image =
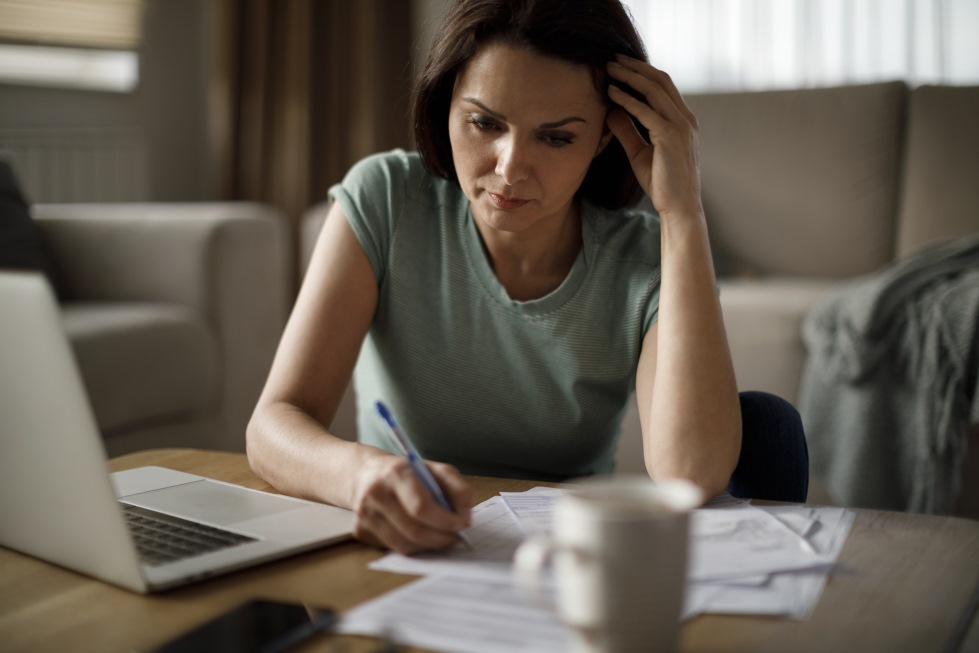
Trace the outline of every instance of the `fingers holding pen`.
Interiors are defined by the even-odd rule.
[[[453,514],[462,521],[466,528],[471,524],[471,511],[475,496],[472,487],[455,467],[449,464],[429,461],[427,465],[439,484],[453,509]]]
[[[438,547],[431,546],[427,547],[405,535],[389,518],[388,512],[376,506],[358,508],[353,533],[355,537],[365,543],[379,548],[388,549],[407,555]]]
[[[465,504],[465,512],[461,514],[452,513],[439,506],[420,482],[404,458],[385,455],[365,470],[354,504],[355,520],[354,536],[365,542],[407,554],[448,548],[458,542],[458,532],[468,524],[469,504]],[[459,487],[454,495],[461,501],[465,498],[465,490]],[[465,483],[460,474],[458,482]],[[444,472],[438,476],[441,482]]]

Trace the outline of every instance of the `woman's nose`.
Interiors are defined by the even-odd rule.
[[[530,163],[526,146],[518,142],[518,140],[512,136],[503,140],[497,156],[496,173],[507,185],[513,185],[528,178],[530,174]]]

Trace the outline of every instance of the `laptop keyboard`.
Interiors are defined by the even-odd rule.
[[[141,560],[151,566],[155,566],[240,545],[257,540],[247,536],[194,522],[151,510],[119,502],[125,516],[127,525],[136,545]]]

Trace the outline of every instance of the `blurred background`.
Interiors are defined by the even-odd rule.
[[[0,0],[0,155],[11,161],[31,202],[44,205],[33,212],[52,256],[52,270],[72,279],[73,310],[111,310],[104,299],[177,302],[193,309],[194,346],[220,348],[225,367],[213,371],[193,348],[160,348],[159,320],[147,319],[122,331],[111,322],[94,337],[77,328],[72,343],[94,342],[86,379],[101,425],[112,455],[150,446],[194,446],[238,450],[325,209],[327,190],[366,154],[412,145],[407,115],[411,86],[450,0]],[[773,392],[798,405],[806,351],[800,329],[807,312],[845,279],[872,272],[935,238],[951,238],[976,233],[979,95],[979,0],[626,0],[655,65],[668,71],[700,117],[705,201],[739,387]],[[619,469],[643,471],[638,416],[634,405],[624,421]],[[979,515],[979,456],[973,455],[964,472],[963,514]],[[211,247],[180,224],[232,225],[225,248]],[[815,501],[903,509],[907,506],[844,495],[837,481],[828,499],[814,491]],[[344,438],[357,436],[351,391],[330,428]],[[146,334],[140,351],[167,373],[153,373],[124,346],[129,333]],[[200,245],[202,264],[184,275],[174,274],[174,259],[196,252],[188,243]],[[901,468],[884,439],[885,456],[868,449],[883,477]],[[862,409],[872,431],[894,411]],[[272,221],[254,204],[216,207],[225,200],[246,200],[274,207]],[[150,280],[147,293],[115,280],[132,276]],[[971,452],[979,451],[979,423],[971,417]],[[826,87],[806,93],[745,93],[741,92]],[[807,420],[810,443],[821,440]],[[833,460],[854,460],[847,450]]]
[[[975,84],[979,78],[979,0],[626,0],[649,48],[652,61],[670,72],[685,92],[760,90],[814,87],[901,80],[912,86],[923,84]]]
[[[12,158],[32,202],[195,201],[243,199],[272,203],[297,224],[304,210],[320,201],[351,164],[368,153],[395,147],[412,147],[406,116],[411,84],[448,0],[0,0],[0,147]],[[648,44],[652,61],[672,74],[683,92],[808,87],[891,80],[921,83],[972,84],[979,82],[979,0],[628,0],[628,4]]]

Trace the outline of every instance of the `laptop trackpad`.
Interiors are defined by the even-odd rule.
[[[280,496],[230,487],[206,480],[202,480],[119,498],[127,503],[187,518],[224,526],[305,507],[304,503]]]

